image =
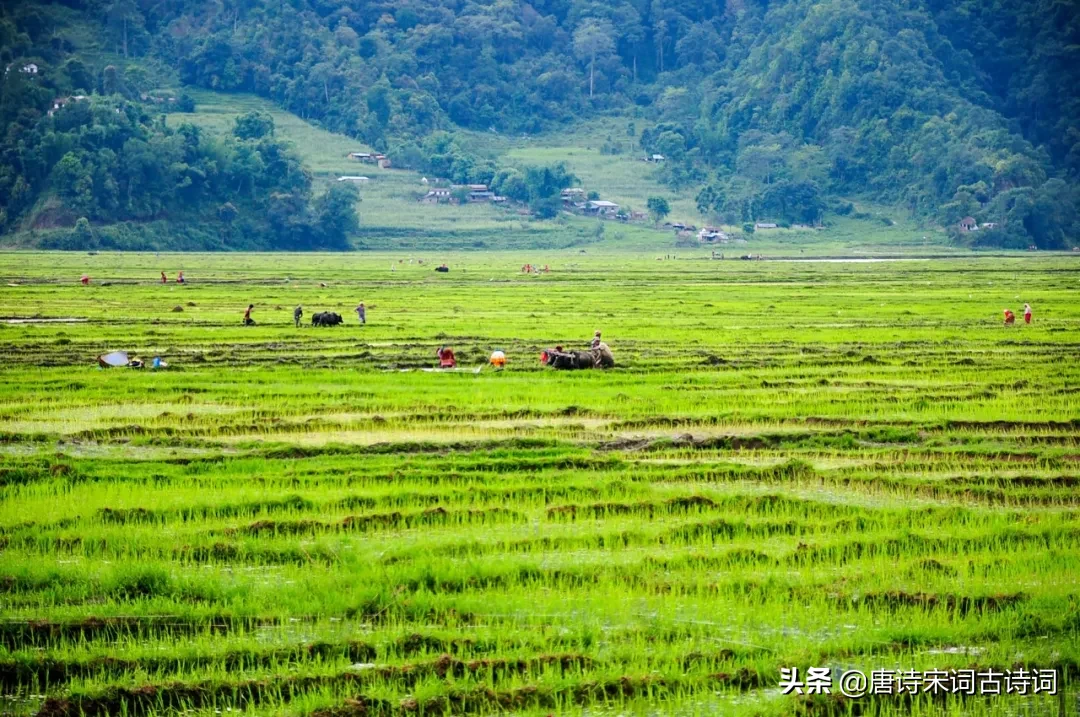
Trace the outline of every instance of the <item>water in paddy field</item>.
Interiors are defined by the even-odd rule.
[[[772,261],[783,262],[816,263],[872,263],[921,261],[925,261],[926,259],[914,257],[858,258],[808,258],[784,257],[775,259]]]

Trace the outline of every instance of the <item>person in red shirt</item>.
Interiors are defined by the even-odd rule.
[[[83,285],[88,285],[90,281],[90,277],[86,274],[82,275],[80,280]]]
[[[1032,310],[1029,304],[1025,303],[1024,308],[1024,320],[1026,324],[1030,324],[1032,319]]]
[[[1010,309],[1004,309],[1004,323],[1006,326],[1015,324],[1015,317],[1013,313]]]
[[[440,361],[440,368],[456,368],[456,360],[452,349],[444,346],[437,351],[437,355]]]

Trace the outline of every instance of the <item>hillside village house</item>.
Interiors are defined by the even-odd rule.
[[[664,155],[660,154],[653,154],[646,157],[645,156],[644,161],[651,163],[658,163],[666,161]]]
[[[755,224],[755,229],[775,229],[779,227],[776,223],[764,222],[759,222]]]
[[[380,169],[386,169],[391,167],[391,160],[383,154],[356,151],[348,153],[347,158],[365,163],[377,165]]]
[[[433,188],[426,193],[419,201],[426,204],[434,204],[445,201],[449,201],[451,198],[451,190],[448,188]]]
[[[587,214],[603,217],[613,217],[618,213],[619,205],[610,201],[600,200],[594,200],[587,203],[585,209]]]
[[[35,63],[27,63],[19,68],[19,72],[26,74],[35,75],[39,74],[39,66]],[[5,68],[5,75],[10,72],[12,65],[9,63]]]
[[[150,102],[155,104],[174,103],[178,100],[174,97],[170,96],[166,97],[157,95],[153,95],[149,93],[140,93],[140,100],[146,102]]]
[[[341,176],[336,180],[339,182],[350,182],[356,184],[365,184],[369,182],[369,178],[365,176]]]
[[[978,231],[978,225],[976,221],[972,216],[962,218],[959,224],[960,231],[966,232],[969,231]]]
[[[89,99],[86,95],[75,95],[77,96],[65,97],[59,97],[54,100],[51,107],[47,112],[47,116],[53,116],[54,113],[71,102],[77,102]]]
[[[726,243],[729,238],[725,232],[715,227],[705,226],[698,233],[698,239],[703,243]]]

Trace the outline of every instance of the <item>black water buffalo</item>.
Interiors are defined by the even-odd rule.
[[[312,317],[312,326],[332,326],[342,324],[343,320],[341,316],[334,312],[317,312]]]
[[[559,370],[572,370],[598,368],[609,368],[614,366],[614,358],[605,344],[600,348],[582,351],[564,351],[560,352],[553,349],[548,349],[543,352],[546,365]]]

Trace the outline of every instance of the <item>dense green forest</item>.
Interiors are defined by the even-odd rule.
[[[698,188],[697,205],[703,216],[733,224],[757,220],[810,223],[852,211],[852,198],[888,203],[954,231],[966,216],[995,228],[956,236],[958,241],[1015,247],[1065,248],[1080,238],[1080,13],[1072,0],[610,0],[423,0],[294,0],[288,3],[121,0],[66,0],[63,5],[18,1],[0,16],[0,58],[7,67],[0,95],[0,202],[6,207],[0,225],[9,231],[50,193],[89,219],[156,219],[183,211],[211,212],[227,202],[255,222],[283,195],[310,205],[310,178],[291,165],[288,153],[267,138],[214,142],[155,122],[143,96],[166,78],[188,86],[257,93],[290,111],[387,152],[398,166],[418,168],[461,182],[479,180],[551,214],[543,177],[501,167],[454,139],[455,128],[529,134],[550,131],[596,113],[624,113],[642,152],[665,155],[661,178],[673,188]],[[75,52],[63,29],[73,16],[93,24],[114,59],[108,65]],[[298,231],[266,240],[272,244],[335,246],[318,217],[328,209],[309,206],[298,221]],[[47,114],[55,96],[91,95],[86,107]],[[140,143],[162,147],[158,171],[139,161]],[[229,174],[245,163],[257,178],[243,183]],[[151,173],[155,189],[131,192],[145,184],[138,172]]]

